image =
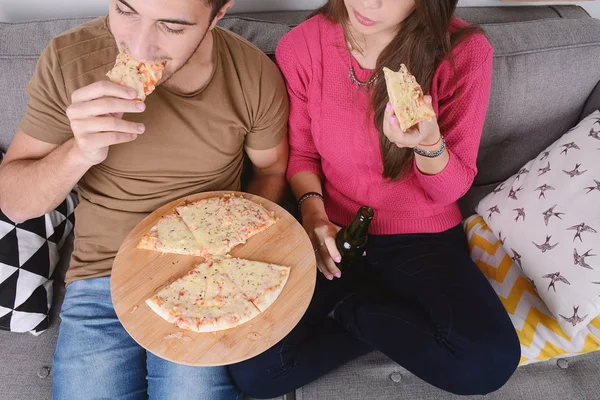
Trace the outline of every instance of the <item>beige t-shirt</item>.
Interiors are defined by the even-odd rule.
[[[75,212],[75,245],[66,281],[110,275],[113,260],[126,235],[148,214],[168,202],[195,193],[216,190],[240,190],[240,179],[243,163],[244,146],[260,150],[276,147],[287,132],[288,102],[284,82],[278,69],[262,52],[241,37],[217,27],[214,31],[214,48],[215,72],[209,83],[200,92],[190,95],[181,95],[160,87],[146,99],[147,110],[140,114],[126,114],[124,119],[145,123],[146,131],[133,142],[111,146],[106,160],[88,171],[78,183],[80,203]],[[27,88],[29,103],[26,115],[20,127],[27,135],[48,143],[61,144],[73,137],[66,113],[73,92],[96,81],[108,79],[105,75],[114,65],[118,50],[104,16],[54,38],[41,56],[35,73]]]

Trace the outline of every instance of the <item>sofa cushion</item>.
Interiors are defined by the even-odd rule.
[[[462,211],[468,216],[474,211],[470,207],[489,192],[497,184],[516,172],[528,161],[534,157],[577,123],[592,90],[600,81],[600,68],[594,67],[600,58],[600,20],[589,18],[579,19],[554,19],[514,23],[483,25],[495,50],[491,96],[477,162],[479,172],[475,179],[474,187],[461,202]],[[486,191],[479,189],[487,185]]]
[[[502,234],[504,245],[512,257],[519,257],[524,274],[534,281],[538,287],[540,295],[565,332],[572,337],[600,313],[600,259],[597,255],[600,250],[600,214],[598,206],[600,199],[600,164],[598,160],[600,144],[600,111],[596,111],[533,159],[481,201],[477,207],[477,213],[485,217],[487,223],[498,237]]]
[[[519,267],[520,260],[513,258],[505,251],[502,241],[497,238],[481,216],[476,214],[465,220],[464,225],[468,240],[470,253],[475,263],[486,277],[499,297],[517,331],[521,346],[521,365],[542,361],[557,357],[572,356],[579,354],[600,350],[600,317],[597,317],[575,335],[571,336],[566,333],[541,299],[534,285],[521,271]],[[544,290],[545,286],[538,289]]]
[[[89,20],[89,18],[73,18],[41,22],[9,23],[0,23],[0,70],[4,72],[0,73],[0,108],[2,115],[2,123],[0,127],[0,150],[6,151],[26,111],[27,99],[25,87],[32,76],[39,56],[53,37],[73,27]]]
[[[55,268],[59,260],[59,252],[73,228],[75,199],[73,195],[69,195],[66,200],[54,210],[40,217],[31,219],[19,224],[14,223],[0,211],[0,329],[16,332],[30,332],[35,335],[39,335],[49,327],[49,314],[53,301],[53,279]]]
[[[274,55],[277,46],[281,38],[290,30],[290,26],[280,22],[255,20],[242,17],[232,16],[223,18],[219,23],[219,26],[232,31],[243,37],[251,42],[265,53],[270,56]]]

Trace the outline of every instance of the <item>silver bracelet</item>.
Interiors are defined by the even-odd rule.
[[[441,155],[446,149],[446,144],[445,139],[442,135],[441,138],[441,145],[437,150],[433,151],[426,151],[416,147],[413,148],[414,153],[415,153],[424,157],[431,158],[435,158]]]

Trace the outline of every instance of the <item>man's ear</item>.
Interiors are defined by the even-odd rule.
[[[213,20],[210,26],[210,30],[214,29],[219,20],[220,20],[224,17],[226,13],[234,4],[234,0],[229,0],[219,11]]]

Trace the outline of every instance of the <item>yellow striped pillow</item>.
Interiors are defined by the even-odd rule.
[[[498,295],[509,315],[516,329],[520,340],[522,353],[521,365],[547,360],[559,356],[570,356],[600,350],[600,317],[595,318],[588,326],[573,337],[569,337],[561,328],[544,303],[539,297],[535,288],[502,247],[502,242],[496,238],[481,216],[473,215],[464,221],[464,226],[468,239],[471,256],[476,264],[489,281]]]

